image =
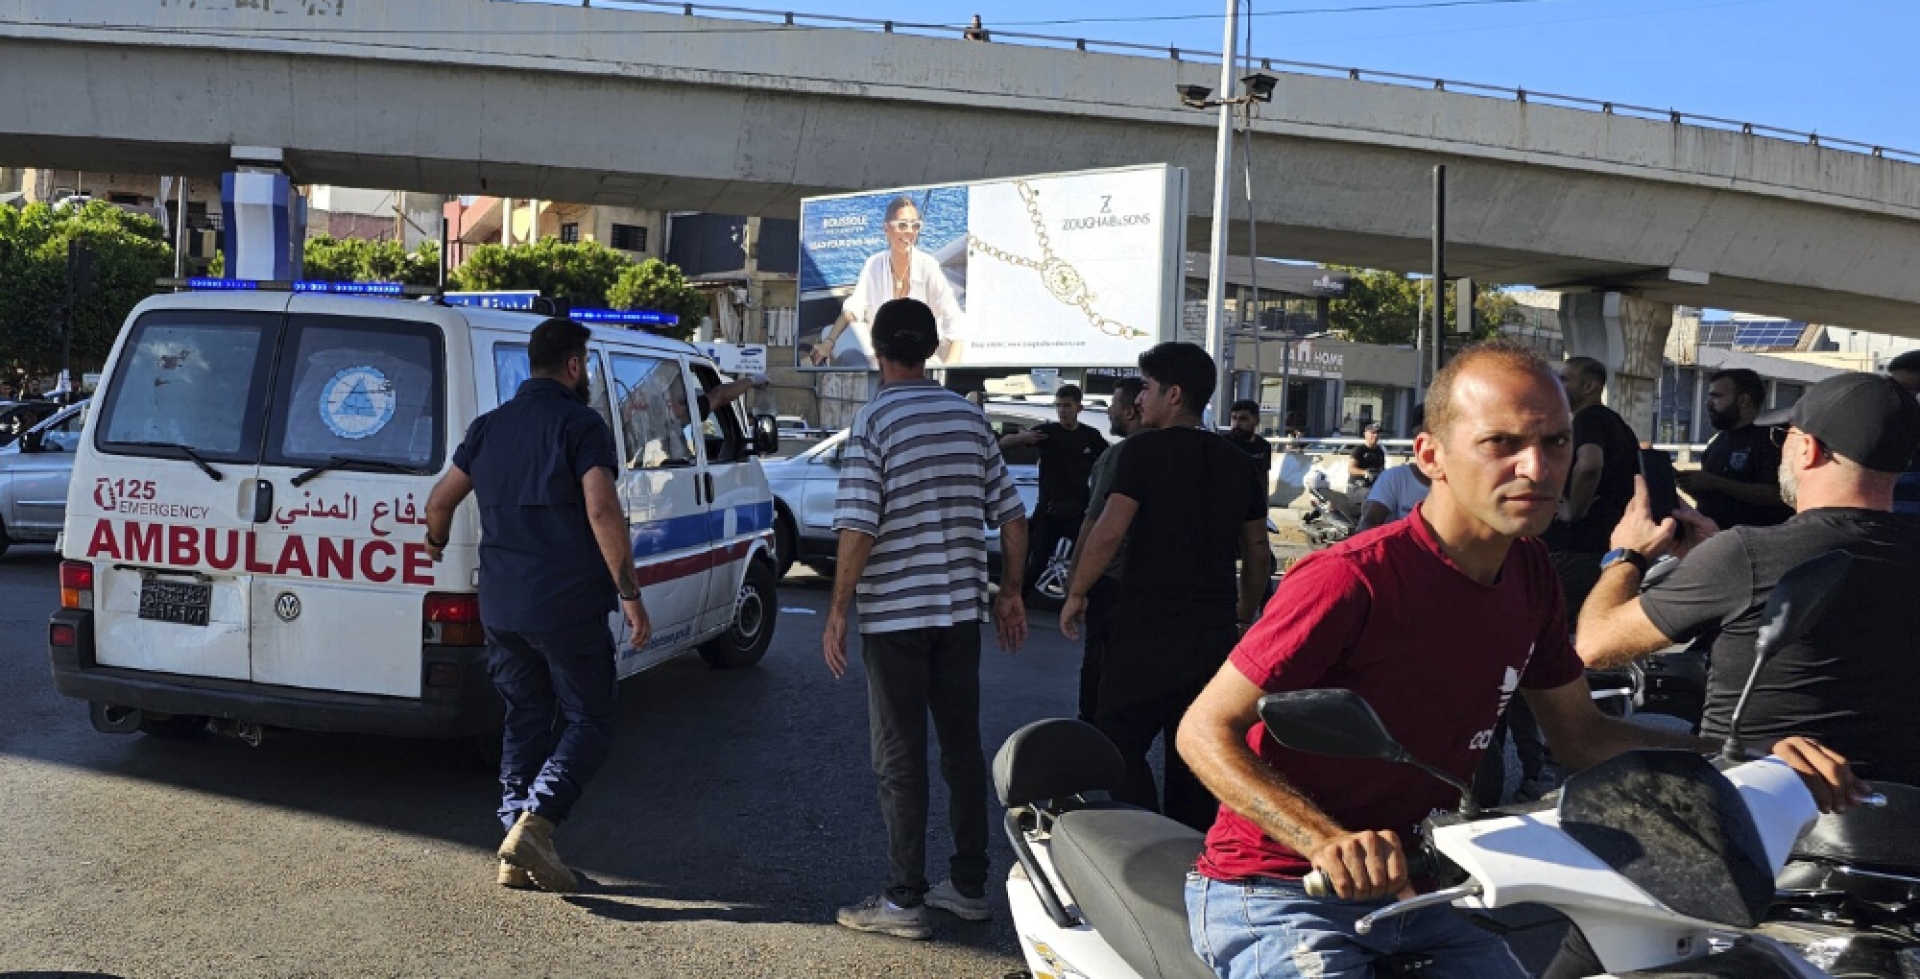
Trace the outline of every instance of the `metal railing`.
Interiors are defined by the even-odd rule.
[[[1277,58],[1254,57],[1263,70],[1376,82],[1593,111],[1690,125],[1867,154],[1876,158],[1897,158],[1920,163],[1920,152],[1787,128],[1677,110],[1472,82]],[[582,0],[579,6],[606,9],[634,9],[741,20],[777,28],[808,29],[837,29],[1016,42],[1032,46],[1162,57],[1174,60],[1218,64],[1221,54],[1212,51],[1087,38],[1011,31],[969,25],[941,24],[661,0]],[[498,2],[529,2],[525,0],[494,0]]]

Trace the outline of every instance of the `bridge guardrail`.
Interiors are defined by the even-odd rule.
[[[1250,59],[1264,70],[1412,86],[1570,108],[1685,124],[1867,154],[1876,158],[1897,158],[1920,164],[1920,152],[1769,125],[1695,113],[1548,92],[1371,69],[1257,56]],[[582,0],[580,7],[677,12],[686,16],[711,15],[794,29],[840,29],[964,38],[977,31],[982,39],[1085,51],[1162,56],[1178,61],[1220,62],[1219,52],[1178,47],[1004,30],[992,27],[893,20],[665,0]],[[531,0],[491,0],[495,2],[527,2]]]

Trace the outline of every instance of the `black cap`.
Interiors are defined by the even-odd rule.
[[[1831,377],[1814,385],[1790,408],[1773,410],[1756,418],[1755,423],[1767,427],[1790,425],[1815,437],[1840,456],[1879,472],[1904,472],[1920,447],[1920,403],[1894,380],[1880,375],[1852,372]]]
[[[871,339],[875,352],[897,363],[911,365],[923,363],[936,351],[939,342],[937,322],[931,309],[923,302],[909,297],[884,302],[876,311],[871,327]]]
[[[1908,350],[1896,356],[1885,366],[1889,372],[1920,372],[1920,350]]]

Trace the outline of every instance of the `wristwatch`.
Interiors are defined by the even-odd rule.
[[[619,594],[619,597],[622,602],[628,602],[640,600],[642,593],[638,589],[630,594]]]
[[[1599,566],[1603,571],[1616,564],[1627,563],[1634,567],[1640,574],[1645,575],[1651,565],[1648,559],[1639,552],[1629,548],[1622,547],[1611,550],[1602,557]]]

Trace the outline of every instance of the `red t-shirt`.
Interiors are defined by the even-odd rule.
[[[1443,554],[1421,511],[1305,558],[1291,568],[1258,624],[1239,643],[1229,661],[1265,692],[1344,687],[1365,697],[1400,744],[1424,762],[1469,780],[1515,687],[1550,689],[1581,679],[1584,668],[1568,640],[1562,591],[1544,545],[1533,539],[1515,542],[1494,585],[1476,583]],[[1343,827],[1393,831],[1410,841],[1420,821],[1437,809],[1452,809],[1459,801],[1455,790],[1410,766],[1381,761],[1310,755],[1283,748],[1257,722],[1248,733],[1248,746]],[[1299,878],[1312,868],[1308,861],[1223,805],[1197,865],[1202,875],[1225,881],[1256,877]]]

